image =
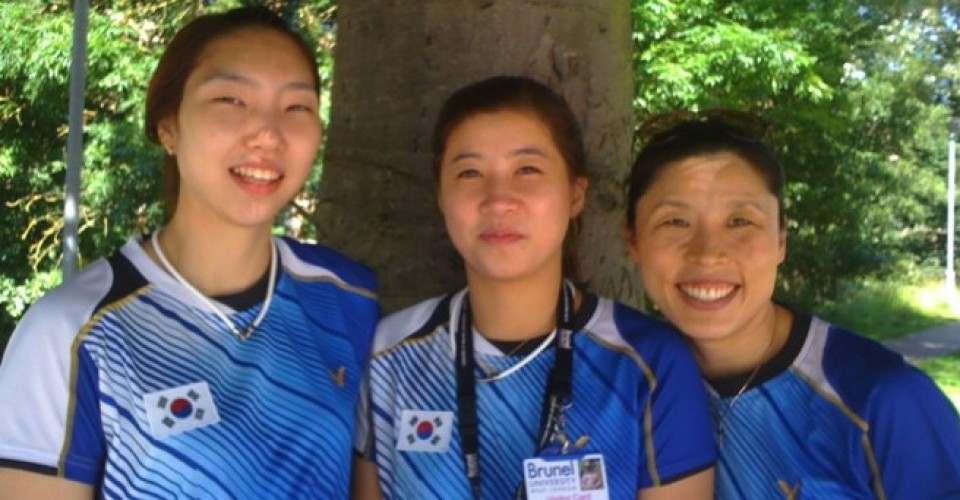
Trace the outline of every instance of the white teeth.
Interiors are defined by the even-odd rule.
[[[259,169],[247,167],[238,167],[232,169],[232,172],[237,175],[241,176],[254,181],[267,182],[271,182],[280,178],[280,174],[278,172],[271,170]]]
[[[681,285],[680,288],[684,293],[698,300],[710,302],[719,300],[724,298],[731,294],[735,289],[736,287],[732,285],[716,287],[698,287]]]

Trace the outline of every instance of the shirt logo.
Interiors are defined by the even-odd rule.
[[[330,377],[339,388],[343,388],[346,382],[345,379],[345,366],[340,366],[340,368],[336,371],[329,369],[328,370]]]
[[[791,486],[788,482],[782,479],[778,479],[778,485],[780,489],[784,494],[784,498],[787,500],[795,500],[799,498],[800,482],[795,485]]]
[[[400,425],[398,432],[397,449],[403,451],[443,453],[449,449],[452,431],[453,412],[447,411],[401,410]]]
[[[207,382],[197,382],[144,395],[144,403],[151,432],[155,438],[161,439],[195,429],[219,423],[220,418]]]

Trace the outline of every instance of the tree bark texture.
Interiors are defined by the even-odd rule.
[[[463,285],[462,261],[450,244],[437,208],[431,162],[431,138],[434,121],[443,100],[462,85],[497,74],[522,74],[545,82],[567,98],[581,122],[587,147],[590,188],[579,241],[581,276],[594,291],[637,304],[641,294],[634,267],[627,258],[621,232],[623,205],[622,183],[631,162],[632,112],[632,80],[630,7],[628,0],[340,0],[330,123],[316,217],[322,241],[372,267],[380,276],[382,305],[386,313]]]

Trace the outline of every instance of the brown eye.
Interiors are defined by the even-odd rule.
[[[543,171],[538,167],[533,165],[525,165],[517,168],[517,173],[522,174],[537,174]]]
[[[213,99],[215,102],[233,105],[243,105],[243,101],[238,98],[229,96],[221,96]]]
[[[664,220],[663,225],[671,227],[689,227],[689,223],[684,219],[678,217],[675,217]]]
[[[469,168],[467,169],[463,169],[456,173],[456,178],[473,178],[480,177],[480,172],[476,169]]]
[[[311,112],[314,110],[311,106],[303,104],[296,104],[287,107],[285,110],[295,112]]]

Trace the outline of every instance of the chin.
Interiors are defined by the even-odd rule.
[[[721,325],[698,323],[693,323],[686,321],[684,322],[674,323],[681,332],[689,339],[695,342],[707,342],[716,340],[720,340],[729,336],[729,329],[725,328]]]
[[[680,328],[686,338],[695,343],[705,343],[720,340],[727,337],[727,332],[695,330]]]

